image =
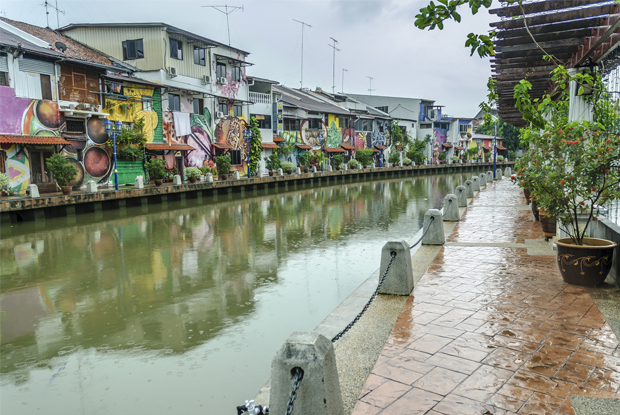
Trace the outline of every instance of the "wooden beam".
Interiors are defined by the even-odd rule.
[[[609,5],[591,7],[563,12],[527,17],[527,21],[528,27],[553,23],[564,21],[583,19],[589,17],[609,15],[615,8],[615,6]],[[525,27],[522,18],[491,23],[490,26],[500,29],[509,29]]]
[[[620,17],[616,17],[615,19],[609,18],[610,27],[605,32],[594,37],[588,38],[584,41],[583,48],[581,48],[576,53],[571,60],[571,67],[577,66],[585,62],[590,57],[596,59],[604,54],[604,52],[613,46],[612,44],[604,45],[604,42],[608,40],[620,27]],[[592,56],[596,54],[596,56]]]
[[[542,61],[542,56],[545,56],[545,51],[538,49],[533,49],[535,50],[512,52],[502,52],[495,55],[497,59],[521,58],[534,57],[538,56]],[[568,60],[578,49],[577,45],[572,47],[565,47],[554,49],[553,53],[548,54],[553,55],[556,59],[560,56],[565,56]]]
[[[592,35],[592,28],[585,28],[574,30],[560,31],[556,32],[539,34],[534,36],[537,42],[544,42],[574,38],[581,38]],[[502,40],[497,40],[494,42],[495,48],[502,46],[509,46],[533,43],[532,38],[528,33],[526,36],[512,37],[506,38]]]
[[[520,5],[498,8],[489,10],[489,14],[494,14],[501,17],[505,17],[520,16],[524,14],[538,13],[548,11],[557,10],[593,4],[607,2],[603,0],[550,0],[548,1],[541,1],[533,3],[529,3],[523,4],[523,10]]]
[[[543,79],[541,78],[549,79],[551,75],[548,71],[537,71],[539,72],[531,71],[527,71],[525,70],[521,72],[494,75],[493,78],[499,80],[518,80],[526,78],[529,80],[536,79]]]
[[[528,44],[515,45],[509,46],[498,46],[494,48],[496,52],[511,52],[533,50],[538,50],[539,46],[546,51],[548,51],[560,48],[570,47],[574,47],[583,44],[583,38],[569,38],[567,39],[557,40],[545,42],[538,42],[538,45],[532,41]]]
[[[561,32],[571,30],[576,30],[586,28],[593,28],[598,27],[601,23],[601,17],[594,17],[568,22],[557,22],[540,26],[529,27],[530,31],[533,35],[548,33]],[[508,30],[501,30],[496,33],[496,37],[499,39],[504,38],[509,38],[529,36],[527,31],[524,27]]]
[[[491,59],[491,63],[495,63],[499,65],[504,64],[529,64],[538,63],[542,66],[543,65],[547,65],[550,63],[548,61],[544,61],[541,56],[524,57],[514,58],[507,58],[509,57],[502,58],[499,54],[493,59]],[[563,53],[561,54],[554,54],[555,58],[561,61],[568,61],[571,57],[573,53]]]
[[[506,74],[528,72],[540,72],[544,71],[549,74],[552,70],[557,67],[555,65],[543,66],[525,66],[521,65],[517,66],[509,65],[505,65],[498,67],[496,65],[492,65],[492,69],[497,75]]]

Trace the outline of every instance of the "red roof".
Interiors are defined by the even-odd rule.
[[[463,150],[466,148],[458,146],[457,146],[453,147],[458,150]]]
[[[384,150],[388,148],[386,146],[378,145],[380,146],[375,146],[376,148],[380,150]]]
[[[500,145],[498,145],[497,148],[499,150],[507,150],[507,148]]]
[[[399,149],[403,149],[404,147],[404,145],[396,145],[395,147]]]
[[[328,153],[343,153],[347,151],[341,148],[324,148],[323,150]]]
[[[277,144],[273,143],[263,143],[261,144],[263,149],[278,149],[280,148]]]
[[[448,148],[454,147],[450,144],[445,143],[444,142],[443,147]]]
[[[218,149],[226,149],[233,150],[233,149],[230,145],[223,143],[219,143],[215,142],[211,144]]]
[[[355,147],[354,147],[350,145],[346,145],[344,144],[340,146],[342,147],[342,148],[346,150],[355,150]]]
[[[19,135],[0,135],[0,143],[13,144],[40,145],[70,145],[70,142],[60,137],[37,136]]]
[[[377,152],[377,153],[381,151],[377,150],[379,149],[373,148],[372,149],[373,152]]]
[[[484,149],[488,151],[492,150],[491,149],[491,147],[489,146],[483,146]]]
[[[278,136],[274,136],[273,139],[274,142],[285,142],[285,140]]]
[[[311,150],[312,148],[311,146],[304,144],[298,144],[296,145],[299,149],[306,150]]]
[[[147,150],[172,150],[177,151],[186,150],[188,151],[195,150],[195,148],[189,145],[185,144],[172,144],[170,145],[166,143],[153,143],[149,144],[145,144],[147,145],[145,146]]]

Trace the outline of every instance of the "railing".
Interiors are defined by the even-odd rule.
[[[249,100],[253,102],[253,103],[264,104],[268,104],[268,105],[272,103],[271,96],[270,94],[267,94],[255,92],[249,92]]]
[[[606,218],[616,224],[620,225],[620,200],[614,200],[610,203],[606,204],[599,209],[600,215]]]

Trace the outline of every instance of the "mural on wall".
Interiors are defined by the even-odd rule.
[[[320,121],[321,125],[319,129],[309,129],[309,120],[303,120],[301,123],[301,140],[298,142],[314,147],[319,148],[321,144],[319,135],[322,135],[324,139],[328,134],[327,129],[323,120]],[[294,144],[298,143],[296,140]]]
[[[154,132],[159,123],[159,118],[157,112],[150,110],[143,110],[142,96],[153,98],[155,88],[126,83],[124,86],[124,95],[132,99],[126,100],[119,100],[111,98],[106,98],[106,107],[105,111],[109,113],[108,119],[113,122],[120,121],[124,123],[130,123],[139,118],[143,118],[145,122],[144,132],[147,139],[147,143],[153,142],[154,136]]]
[[[447,141],[447,130],[442,130],[435,128],[433,130],[433,159],[437,161],[438,154],[443,150],[443,146]]]
[[[389,131],[391,122],[388,120],[375,119],[373,123],[373,130],[371,135],[367,135],[367,144],[368,148],[373,148],[381,144],[385,146],[389,146]]]
[[[186,167],[200,167],[207,166],[214,169],[214,150],[212,144],[213,133],[210,124],[211,117],[209,112],[205,109],[205,115],[191,114],[190,118],[192,134],[187,137],[187,143],[196,149],[187,153],[185,160]]]
[[[244,167],[247,163],[247,147],[246,147],[243,135],[243,131],[248,128],[248,124],[243,118],[235,117],[228,115],[218,121],[214,131],[214,141],[221,144],[228,144],[234,150],[240,150],[242,163],[241,165],[231,166],[231,169],[244,169]]]
[[[366,132],[356,131],[354,143],[350,144],[357,150],[358,149],[362,149],[366,147],[366,143],[371,139],[371,135],[373,135],[369,132]]]
[[[328,125],[329,125],[327,133],[327,139],[325,143],[325,147],[330,148],[335,148],[340,146],[343,142],[343,137],[341,129],[340,130],[338,117],[332,114],[328,114]]]
[[[217,90],[224,96],[228,98],[235,98],[241,86],[248,82],[247,81],[245,67],[241,67],[241,77],[240,81],[233,81],[232,76],[230,71],[226,71],[226,82],[222,85],[216,84]],[[216,66],[216,62],[214,59],[212,62],[212,73],[217,73]],[[238,60],[242,60],[239,56]]]
[[[25,194],[26,189],[30,182],[30,167],[29,156],[26,148],[15,144],[0,144],[0,149],[6,151],[6,173],[8,174],[10,182],[9,188],[18,194]]]

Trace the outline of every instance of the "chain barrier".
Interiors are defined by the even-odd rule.
[[[391,252],[391,258],[382,277],[381,278],[376,289],[364,307],[360,312],[342,331],[332,338],[331,342],[335,342],[344,336],[354,325],[362,316],[368,308],[377,295],[380,288],[385,279],[396,256],[396,252]]]
[[[304,373],[302,368],[297,367],[293,369],[294,373],[294,378],[292,384],[292,389],[289,395],[289,399],[286,410],[286,415],[291,415],[293,410],[294,402],[297,396],[297,392],[296,392],[300,385],[299,381],[300,382],[303,378]]]
[[[452,203],[452,199],[449,199],[448,204],[448,205],[445,209],[443,213],[444,218],[448,210],[451,203]]]
[[[268,407],[264,407],[260,405],[254,405],[254,400],[246,400],[245,405],[241,406],[237,406],[237,415],[242,415],[245,411],[250,415],[266,415],[270,413]]]
[[[430,219],[429,224],[427,228],[423,233],[422,237],[415,243],[411,246],[410,245],[410,249],[412,249],[423,240],[424,237],[430,228],[432,223],[434,220],[434,216],[431,216]]]

